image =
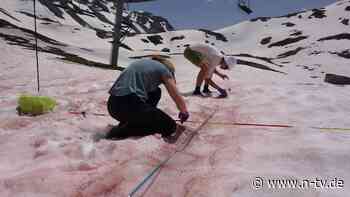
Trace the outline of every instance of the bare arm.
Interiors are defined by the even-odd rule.
[[[175,103],[180,112],[188,112],[185,102],[183,98],[180,94],[177,88],[175,80],[172,78],[166,77],[162,77],[162,79],[167,90],[169,94]]]

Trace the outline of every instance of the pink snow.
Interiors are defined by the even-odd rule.
[[[327,196],[338,197],[348,196],[350,192],[350,153],[350,120],[350,94],[349,87],[341,87],[323,83],[321,79],[311,84],[309,78],[304,77],[303,73],[294,67],[281,68],[290,74],[286,75],[237,65],[232,71],[227,72],[231,80],[224,80],[214,77],[217,82],[230,91],[227,99],[205,98],[189,96],[185,97],[190,113],[190,122],[184,123],[188,128],[196,129],[208,116],[214,115],[203,127],[185,150],[174,155],[134,196],[174,197],[181,196],[189,197],[206,196],[267,196],[290,197],[294,196],[323,197]],[[97,132],[105,132],[108,124],[118,124],[107,113],[106,106],[109,88],[121,72],[88,67],[59,60],[53,55],[40,53],[41,95],[53,97],[58,101],[58,107],[52,112],[36,117],[20,116],[16,115],[17,99],[21,93],[36,94],[35,55],[33,51],[23,49],[19,46],[8,45],[4,40],[0,39],[1,52],[0,61],[0,197],[118,197],[127,196],[154,168],[175,151],[176,147],[165,143],[156,136],[118,141],[102,140],[94,143],[91,137]],[[256,189],[253,183],[257,176],[266,180],[270,178],[291,179],[339,179],[344,180],[344,188],[272,189],[267,187],[266,182],[263,189]],[[176,63],[178,88],[182,94],[189,95],[193,89],[195,77],[198,70],[181,56],[175,55],[170,59]],[[350,74],[348,63],[327,54],[314,58],[300,56],[289,60],[294,63],[306,62],[316,64],[322,62],[328,65],[327,70]],[[176,119],[178,110],[164,88],[159,107]],[[224,46],[228,49],[235,50],[241,46],[254,52],[265,53],[245,39],[243,45]],[[232,123],[268,124],[273,125],[290,125],[290,128],[280,127],[239,126]],[[108,59],[109,49],[102,47],[95,59]],[[121,50],[121,64],[126,65],[134,60],[126,58],[131,54]],[[88,116],[70,113],[70,111],[78,112],[86,111]],[[312,127],[345,129],[316,129]],[[193,39],[198,35],[189,31]],[[131,39],[130,41],[130,45],[139,43]],[[251,32],[261,32],[254,28]],[[105,114],[105,117],[93,114]]]
[[[208,116],[217,111],[209,122],[233,123],[237,122],[248,123],[287,124],[295,126],[291,128],[238,126],[227,124],[206,124],[185,150],[176,154],[161,170],[158,174],[139,191],[136,195],[155,196],[244,196],[275,195],[272,190],[259,191],[254,189],[252,182],[255,177],[285,177],[289,178],[338,177],[349,181],[349,140],[348,132],[324,131],[309,128],[309,126],[350,126],[346,119],[349,115],[348,99],[350,95],[343,88],[324,85],[304,86],[283,82],[281,86],[268,81],[260,84],[238,77],[246,72],[237,70],[229,71],[231,81],[216,80],[230,90],[228,99],[185,97],[191,116],[191,120],[199,123],[184,123],[191,128],[195,128]],[[108,116],[87,115],[87,117],[69,113],[70,110],[107,114],[106,103],[108,90],[120,71],[110,71],[69,64],[48,58],[41,61],[42,83],[41,94],[55,97],[59,104],[54,112],[35,117],[17,116],[15,112],[17,96],[23,92],[35,92],[34,68],[24,62],[34,54],[12,46],[5,49],[5,56],[12,57],[1,63],[3,71],[0,84],[6,84],[7,88],[2,88],[1,106],[0,169],[0,196],[127,196],[132,190],[150,171],[171,154],[175,147],[166,143],[154,136],[133,140],[92,142],[91,137],[95,132],[103,132],[108,124],[118,124]],[[184,93],[192,91],[193,79],[181,77],[181,72],[185,71],[194,74],[198,71],[179,60],[175,60],[178,64],[178,79],[179,89]],[[177,109],[164,90],[160,107],[176,119]],[[346,187],[332,192],[339,196],[349,191]],[[281,190],[279,195],[291,196],[295,194]],[[319,193],[310,190],[307,195],[315,196]],[[17,56],[10,56],[15,52]]]

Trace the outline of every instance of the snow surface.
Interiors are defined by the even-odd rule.
[[[349,27],[337,22],[338,17],[350,17],[343,9],[350,4],[347,0],[342,4],[333,4],[326,8],[328,18],[307,20],[308,12],[302,13],[303,18],[279,18],[268,21],[246,22],[217,31],[228,37],[228,42],[223,42],[196,30],[161,33],[163,44],[155,45],[140,41],[150,35],[138,35],[124,40],[134,51],[121,50],[120,65],[127,65],[135,59],[128,58],[155,52],[168,55],[176,64],[179,90],[183,93],[191,115],[191,120],[200,122],[215,112],[209,122],[277,124],[292,125],[292,128],[240,126],[227,124],[206,124],[185,151],[177,154],[164,166],[148,187],[143,187],[136,196],[272,196],[344,197],[349,195],[350,169],[350,134],[348,130],[329,129],[325,130],[312,128],[350,128],[350,86],[336,86],[322,82],[326,72],[350,75],[349,60],[328,52],[348,49],[349,40],[317,42],[319,38],[349,31]],[[111,117],[94,114],[107,114],[106,105],[108,90],[120,72],[89,67],[58,59],[55,54],[39,53],[41,88],[40,94],[54,97],[59,103],[54,112],[35,117],[21,116],[16,115],[17,99],[21,93],[36,93],[35,53],[20,46],[10,45],[0,38],[1,53],[0,94],[0,196],[4,197],[109,196],[126,196],[151,170],[172,153],[174,146],[166,144],[154,135],[135,140],[93,142],[91,136],[97,132],[104,132],[108,124],[118,124]],[[228,99],[203,98],[188,96],[193,89],[197,69],[180,55],[185,45],[206,40],[213,43],[228,54],[234,54],[240,59],[263,64],[289,74],[283,74],[238,64],[232,71],[226,72],[231,80],[214,79],[230,91]],[[106,41],[97,40],[89,30],[82,30],[77,37],[69,32],[67,25],[57,28],[45,26],[44,34],[68,45],[65,49],[86,58],[107,63],[109,59],[110,47]],[[252,184],[256,177],[268,178],[321,179],[344,179],[344,187],[335,189],[268,189],[266,185],[262,190],[255,190]],[[310,38],[284,47],[267,47],[259,44],[261,38],[272,36],[271,43],[282,40],[289,36],[293,29],[299,29]],[[273,59],[274,64],[252,57],[239,56],[239,54],[249,54],[261,57],[275,58],[280,54],[298,47],[308,47],[296,55],[281,59]],[[178,111],[163,87],[163,96],[159,107],[176,119]],[[87,111],[86,117],[69,113],[69,111]],[[291,21],[298,27],[285,27],[280,24]],[[173,36],[186,36],[183,40],[169,41]],[[186,126],[195,128],[200,124],[188,122]],[[171,53],[160,53],[162,48],[169,48]],[[314,51],[322,51],[317,55],[308,55]],[[6,0],[10,6],[21,6]],[[304,65],[315,69],[303,69]],[[89,54],[82,48],[90,49]],[[323,29],[324,24],[329,28]]]

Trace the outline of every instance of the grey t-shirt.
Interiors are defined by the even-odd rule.
[[[148,92],[154,91],[162,82],[162,76],[173,78],[173,76],[169,69],[164,65],[157,61],[149,59],[144,59],[132,63],[122,72],[112,87],[109,91],[110,94],[116,96],[123,96],[128,95],[134,93],[139,97],[144,100],[148,100]]]

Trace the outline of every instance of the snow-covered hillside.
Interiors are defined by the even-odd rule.
[[[150,36],[151,35],[140,35],[135,38],[131,38],[128,44],[131,48],[142,45],[139,39],[146,44],[145,49],[150,49],[162,51],[172,54],[181,53],[186,46],[197,42],[207,43],[218,47],[226,54],[230,54],[235,56],[240,59],[266,65],[293,75],[293,77],[311,78],[310,81],[314,81],[318,79],[323,79],[324,74],[328,72],[343,73],[349,73],[349,66],[347,65],[350,58],[350,47],[346,44],[350,39],[350,28],[349,24],[350,14],[350,5],[348,1],[341,1],[325,8],[321,8],[274,18],[264,17],[255,19],[212,32],[204,30],[177,31]]]
[[[104,39],[112,37],[115,14],[115,1],[109,0],[69,0],[71,1],[63,0],[38,0],[36,7],[38,22],[38,31],[53,39],[57,39],[61,41],[65,41],[66,35],[57,35],[57,29],[68,31],[71,34],[80,36],[90,30],[98,38]],[[127,29],[127,35],[131,35],[141,33],[156,33],[174,30],[170,23],[165,19],[161,17],[152,15],[151,13],[140,11],[131,11],[125,10],[123,13],[123,25],[124,29]],[[33,29],[33,1],[11,0],[3,0],[0,9],[0,16],[5,20],[15,25],[28,29]]]
[[[124,40],[125,46],[121,49],[119,66],[124,66],[138,58],[156,53],[169,56],[176,65],[177,84],[188,106],[191,122],[185,122],[186,127],[195,128],[208,117],[212,116],[184,151],[176,153],[134,196],[240,196],[245,197],[260,196],[292,197],[296,196],[319,197],[340,197],[349,196],[350,168],[350,132],[350,87],[333,85],[324,82],[325,74],[329,73],[350,76],[349,57],[349,36],[350,0],[343,0],[321,9],[317,9],[275,18],[261,18],[245,22],[213,32],[206,30],[188,30],[151,34],[141,34],[128,37]],[[107,113],[106,104],[109,88],[121,71],[107,69],[110,56],[110,39],[99,39],[91,28],[83,28],[72,19],[52,18],[52,12],[40,2],[40,14],[44,10],[39,26],[39,57],[41,94],[55,98],[59,104],[53,112],[36,117],[18,116],[16,112],[18,96],[23,93],[36,94],[36,72],[32,18],[30,17],[32,1],[4,0],[0,6],[0,121],[0,197],[7,197],[112,197],[127,196],[156,166],[173,153],[175,147],[165,143],[156,136],[118,141],[101,140],[97,144],[90,139],[93,134],[105,131],[108,124],[118,124]],[[221,80],[215,76],[214,80],[228,90],[229,97],[225,99],[191,97],[198,69],[182,57],[185,46],[200,42],[217,46],[223,53],[237,57],[240,61],[234,69],[227,72],[231,80]],[[284,180],[313,181],[320,180],[329,183],[336,179],[344,184],[331,187],[317,187],[313,184],[302,188],[270,188],[267,182],[269,178]],[[176,119],[178,110],[164,88],[159,107]],[[253,182],[257,179],[265,181],[260,190]],[[60,23],[42,24],[48,17]],[[92,1],[72,1],[76,3]],[[86,116],[78,114],[86,111]],[[18,11],[26,11],[26,15]]]

